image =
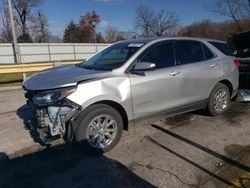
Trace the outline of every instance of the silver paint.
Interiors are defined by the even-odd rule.
[[[121,105],[126,112],[129,120],[131,120],[149,115],[159,111],[170,109],[194,102],[207,99],[215,85],[222,80],[226,80],[231,83],[234,91],[238,90],[239,75],[237,67],[233,64],[233,57],[226,56],[207,41],[211,41],[210,39],[188,38],[153,38],[144,40],[134,40],[133,43],[147,43],[142,47],[121,67],[112,71],[101,71],[89,70],[73,66],[62,67],[45,71],[34,76],[24,82],[23,85],[27,90],[46,90],[69,86],[77,86],[76,91],[66,98],[80,105],[81,105],[83,110],[94,103],[102,101],[112,101]],[[127,70],[139,55],[152,45],[158,42],[170,40],[195,40],[200,41],[207,45],[217,56],[213,59],[187,65],[178,65],[173,67],[151,71],[147,71],[140,75],[127,72]]]

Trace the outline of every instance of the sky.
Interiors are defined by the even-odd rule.
[[[183,26],[208,18],[215,22],[223,21],[225,18],[217,16],[208,11],[205,7],[208,6],[208,3],[213,3],[214,0],[147,0],[70,0],[45,0],[41,8],[49,20],[49,24],[50,30],[53,35],[62,36],[65,28],[71,20],[78,22],[81,15],[94,10],[99,15],[102,20],[97,29],[98,31],[103,32],[109,25],[114,27],[122,31],[129,31],[134,30],[134,25],[135,13],[136,7],[142,4],[146,5],[157,11],[164,9],[164,10],[176,12],[180,18],[180,22]]]

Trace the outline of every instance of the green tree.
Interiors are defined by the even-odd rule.
[[[78,43],[82,42],[82,39],[80,27],[72,21],[71,21],[67,27],[64,32],[63,41],[63,42],[68,43]]]
[[[27,33],[23,33],[25,34],[20,35],[17,40],[18,40],[18,43],[32,43],[33,41],[29,34]]]

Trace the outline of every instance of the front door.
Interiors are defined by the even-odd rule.
[[[148,48],[143,54],[141,54],[137,60],[137,63],[144,62],[148,62],[156,64],[156,69],[153,71],[148,71],[142,72],[138,74],[131,73],[129,74],[131,87],[132,97],[132,103],[134,115],[135,118],[139,118],[144,116],[149,115],[179,106],[180,104],[180,98],[181,72],[175,65],[175,56],[173,43],[171,41],[161,42]]]

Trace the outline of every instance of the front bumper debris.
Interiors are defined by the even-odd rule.
[[[71,120],[75,119],[81,110],[81,106],[78,105],[72,102],[67,99],[65,99],[54,104],[50,104],[41,106],[35,105],[32,99],[33,94],[32,96],[30,93],[26,93],[26,98],[28,98],[27,103],[33,110],[33,113],[36,121],[35,122],[32,128],[36,133],[37,134],[34,134],[38,136],[37,140],[42,144],[46,145],[50,145],[57,141],[58,140],[69,140],[66,138],[68,127],[69,126]]]
[[[51,142],[55,141],[55,140],[64,138],[65,139],[66,132],[69,125],[69,121],[73,118],[76,117],[79,112],[79,110],[75,108],[69,107],[51,106],[49,106],[45,108],[39,108],[35,110],[35,115],[37,122],[37,127],[36,129],[40,139],[44,144],[51,144]]]

